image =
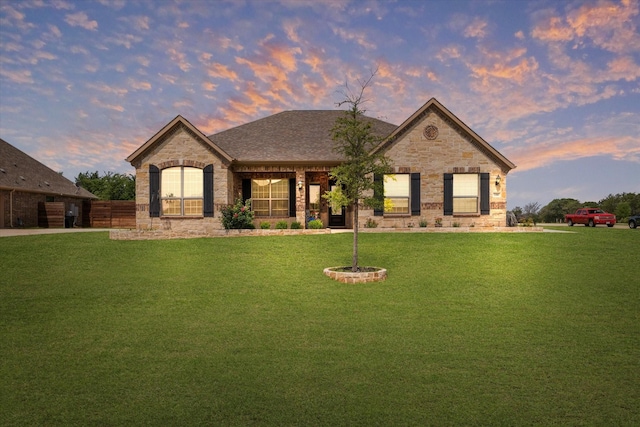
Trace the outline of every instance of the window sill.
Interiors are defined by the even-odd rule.
[[[453,217],[456,218],[454,217],[466,218],[475,217],[479,217],[482,216],[478,213],[460,214],[455,214],[454,212]]]
[[[187,219],[202,219],[205,217],[203,216],[175,216],[168,215],[164,216],[161,216],[160,219],[182,219],[180,220]]]
[[[383,217],[388,218],[410,218],[411,216],[411,214],[389,214],[385,213],[383,216]]]

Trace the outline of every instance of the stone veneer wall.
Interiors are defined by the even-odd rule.
[[[231,173],[228,168],[213,151],[206,146],[184,127],[178,126],[154,146],[136,166],[136,229],[141,230],[171,230],[182,233],[198,232],[196,233],[209,233],[213,230],[222,229],[219,209],[233,202],[231,197],[233,181]],[[153,218],[149,216],[149,167],[152,164],[161,168],[165,167],[182,165],[186,166],[203,167],[209,164],[214,164],[214,217],[186,218],[169,218],[165,217]]]
[[[506,172],[484,152],[464,136],[456,124],[432,110],[428,110],[423,119],[391,146],[386,153],[393,161],[396,173],[408,173],[419,172],[421,180],[421,216],[374,216],[373,210],[365,209],[361,211],[359,225],[363,228],[369,218],[377,222],[379,227],[418,227],[420,220],[426,220],[429,226],[434,226],[436,218],[441,218],[443,226],[451,228],[454,224],[464,227],[470,226],[479,227],[497,227],[506,226]],[[444,173],[490,173],[490,215],[443,215],[444,191]],[[423,131],[427,125],[435,125],[439,131],[437,137],[432,140],[426,138]],[[494,184],[497,175],[501,176],[501,183],[497,188]]]

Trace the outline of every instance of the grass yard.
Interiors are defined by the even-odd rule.
[[[579,425],[640,425],[640,233],[636,230],[574,227],[573,233],[361,234],[361,263],[389,268],[389,280],[376,284],[344,285],[322,275],[323,267],[350,264],[351,234],[305,236],[228,238],[161,241],[109,241],[106,232],[0,238],[0,425],[78,426],[97,425]]]

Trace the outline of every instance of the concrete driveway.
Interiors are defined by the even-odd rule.
[[[93,232],[108,231],[111,229],[99,228],[9,228],[5,229],[0,229],[0,237],[23,236],[27,235],[48,234],[75,233],[82,232]]]

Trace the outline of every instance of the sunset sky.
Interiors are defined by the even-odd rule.
[[[528,1],[341,1],[337,0],[227,1],[130,1],[0,0],[0,137],[70,179],[85,171],[135,173],[124,159],[180,113],[207,135],[285,110],[304,109],[335,109],[345,82],[352,84],[378,70],[367,96],[366,114],[398,125],[433,96],[517,166],[507,177],[508,209],[537,201],[542,207],[555,198],[571,197],[583,201],[598,201],[611,193],[640,192],[640,5],[638,0]]]

